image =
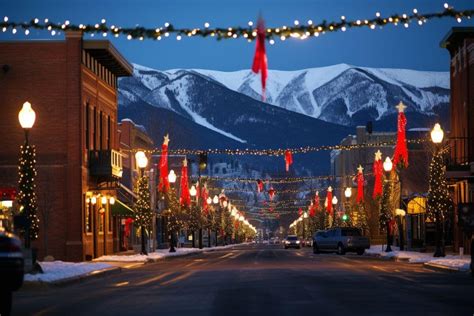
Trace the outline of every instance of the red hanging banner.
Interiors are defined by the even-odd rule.
[[[189,188],[188,183],[188,175],[187,160],[186,157],[183,161],[181,172],[181,180],[180,184],[181,190],[180,201],[180,205],[189,207],[191,204],[191,200]]]
[[[373,198],[375,199],[381,197],[383,192],[382,178],[383,176],[383,169],[382,154],[379,149],[375,154],[375,159],[373,165],[374,183]]]
[[[360,164],[358,168],[357,181],[357,193],[356,202],[358,203],[362,203],[364,200],[364,183],[363,168]]]
[[[168,192],[170,186],[168,178],[168,148],[169,138],[168,134],[164,136],[164,140],[162,146],[162,152],[160,157],[159,166],[159,178],[158,191],[164,193]]]
[[[286,173],[287,171],[288,173],[290,165],[294,162],[293,161],[292,154],[290,150],[286,150],[285,153],[285,167]]]
[[[407,120],[404,111],[406,107],[401,101],[397,106],[398,112],[397,136],[397,140],[394,154],[393,163],[397,166],[403,168],[408,167],[408,152],[406,138],[406,130]]]
[[[258,21],[257,28],[257,33],[256,48],[252,67],[252,71],[256,74],[260,72],[261,73],[262,95],[262,101],[265,101],[266,97],[265,94],[266,84],[266,80],[268,75],[268,71],[267,58],[265,48],[265,42],[266,34],[265,29],[264,20],[260,17]]]

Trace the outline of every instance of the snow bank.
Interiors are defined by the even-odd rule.
[[[106,269],[114,267],[104,263],[100,263],[82,262],[78,263],[58,261],[54,261],[52,262],[39,262],[44,272],[43,274],[25,274],[24,279],[25,281],[38,282],[44,282],[49,283],[57,281],[99,272],[100,271]]]
[[[437,258],[433,257],[433,253],[423,253],[411,251],[400,251],[398,247],[392,247],[393,251],[391,252],[384,252],[385,248],[384,246],[382,250],[382,245],[373,245],[364,252],[368,255],[374,255],[378,256],[382,258],[395,258],[400,260],[406,260],[410,263],[425,263],[444,266],[449,268],[453,268],[462,271],[468,271],[470,267],[471,258],[467,256],[449,255],[442,258]]]
[[[154,261],[170,257],[181,256],[190,254],[195,253],[200,253],[210,251],[226,249],[236,246],[235,243],[234,245],[220,246],[216,247],[199,249],[200,248],[175,248],[176,252],[170,254],[169,249],[160,249],[146,255],[137,254],[131,255],[108,255],[104,256],[94,259],[94,261],[101,262],[141,262]],[[238,245],[243,245],[242,243]]]

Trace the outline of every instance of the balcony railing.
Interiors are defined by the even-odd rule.
[[[450,137],[448,140],[450,151],[449,157],[447,163],[447,169],[451,171],[455,171],[470,170],[470,166],[474,161],[474,138],[464,137]]]
[[[121,153],[115,150],[100,150],[96,151],[90,151],[89,162],[89,171],[91,176],[100,178],[104,179],[115,180],[122,177],[123,170],[122,167],[122,157]]]

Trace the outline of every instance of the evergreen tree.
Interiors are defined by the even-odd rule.
[[[427,211],[428,215],[436,224],[436,244],[437,248],[434,256],[444,256],[444,250],[441,249],[441,242],[443,231],[443,223],[448,211],[452,206],[452,201],[450,197],[446,180],[446,172],[444,164],[443,151],[439,151],[434,154],[429,167],[429,186],[427,206]]]
[[[25,234],[29,234],[27,240],[37,240],[39,233],[39,219],[37,215],[37,200],[35,190],[36,186],[34,182],[37,172],[35,167],[36,161],[36,154],[34,146],[25,145],[21,147],[21,155],[19,161],[19,191],[18,200],[20,207],[20,212],[25,215],[27,223]],[[30,245],[25,243],[25,247],[29,249]]]
[[[386,229],[387,224],[393,217],[393,212],[391,202],[392,186],[391,181],[384,181],[383,189],[383,193],[381,201],[380,218],[379,217],[380,226],[382,229]]]
[[[145,234],[146,230],[150,228],[152,221],[153,216],[153,212],[151,208],[150,201],[149,181],[147,176],[141,176],[138,181],[136,188],[137,199],[134,206],[135,212],[134,211],[135,222],[134,220],[135,225],[139,227],[141,232],[142,246],[141,254],[146,254],[147,252],[145,246]]]
[[[357,221],[356,228],[357,226],[361,230],[364,235],[369,235],[369,227],[368,222],[367,215],[366,211],[365,206],[363,203],[359,203],[357,206]]]

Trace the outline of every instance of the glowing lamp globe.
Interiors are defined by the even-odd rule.
[[[344,192],[346,198],[350,198],[352,194],[352,189],[349,187],[347,187]]]
[[[214,204],[218,204],[219,203],[219,199],[217,195],[216,194],[213,198],[213,202]]]
[[[405,210],[401,209],[397,209],[396,208],[395,213],[397,216],[402,216],[402,217],[406,215],[406,214]]]
[[[190,194],[192,197],[196,196],[197,192],[196,188],[194,185],[190,188],[189,192],[190,190]]]
[[[23,104],[23,106],[18,115],[19,122],[23,129],[28,129],[32,128],[35,122],[36,116],[35,112],[32,108],[31,104],[28,101]]]
[[[438,144],[442,142],[444,136],[444,132],[439,123],[436,123],[433,128],[431,132],[431,138],[433,142],[433,143]]]
[[[110,205],[114,205],[115,203],[115,198],[114,197],[110,197],[109,199],[109,203]]]
[[[173,171],[175,170],[170,170],[168,177],[168,181],[172,184],[176,182],[177,177],[175,172]]]
[[[139,168],[142,169],[146,168],[146,167],[148,163],[148,159],[143,151],[138,151],[135,155],[136,161]]]
[[[304,212],[304,218],[308,218],[308,213],[306,212]]]
[[[332,204],[336,205],[338,202],[338,200],[336,196],[335,195],[332,199]]]
[[[386,172],[390,172],[392,170],[393,166],[393,164],[390,158],[391,157],[386,157],[386,158],[383,164],[383,167]]]
[[[211,204],[212,202],[212,198],[210,197],[208,197],[206,201],[208,203],[206,204]]]
[[[92,196],[91,201],[91,202],[94,206],[97,202],[97,198],[94,196]]]
[[[101,204],[105,205],[107,203],[107,199],[104,195],[101,199]]]

